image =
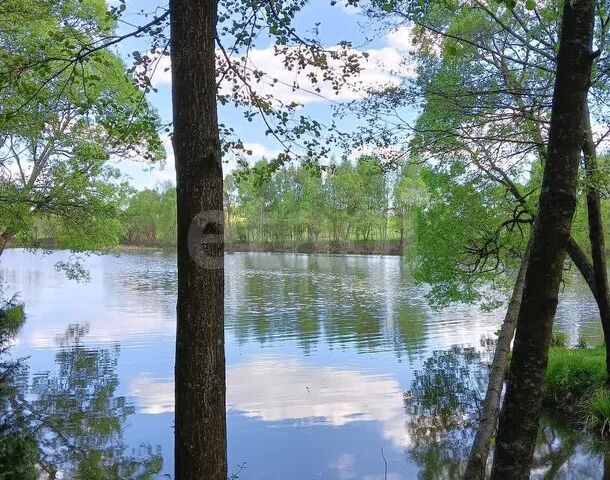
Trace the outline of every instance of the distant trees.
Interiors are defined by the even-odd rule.
[[[123,228],[123,243],[141,246],[171,246],[176,244],[176,191],[172,184],[164,184],[155,189],[145,189],[134,194],[129,200],[128,205],[121,216]]]
[[[241,169],[228,176],[226,183],[225,198],[227,221],[227,239],[232,242],[262,246],[283,247],[289,246],[310,245],[316,242],[327,242],[331,249],[341,249],[348,243],[360,243],[375,242],[382,244],[392,240],[395,244],[401,238],[405,238],[405,228],[411,228],[407,218],[420,204],[425,193],[418,169],[410,169],[400,173],[388,172],[376,157],[362,156],[354,162],[346,160],[322,168],[305,163],[299,166],[291,165],[270,173],[269,163],[261,161],[249,170]]]

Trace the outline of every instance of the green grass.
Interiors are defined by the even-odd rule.
[[[606,388],[600,388],[592,393],[585,403],[586,419],[585,423],[590,430],[599,432],[600,436],[603,438],[607,438],[610,433],[610,391]]]
[[[608,386],[605,359],[606,350],[604,345],[593,348],[578,348],[552,347],[549,352],[549,360],[545,377],[545,403],[552,408],[571,415],[577,421],[583,424],[589,430],[597,434],[604,439],[610,437],[610,390]]]
[[[589,347],[589,343],[587,337],[583,335],[579,335],[576,346],[576,348],[580,348],[582,349],[587,348]]]
[[[600,346],[595,348],[579,349],[572,349],[560,347],[551,348],[549,352],[549,360],[545,380],[545,400],[552,406],[571,411],[586,397],[592,396],[593,392],[605,386],[606,382],[605,353],[605,346]]]
[[[551,347],[568,347],[569,342],[569,338],[568,335],[562,332],[558,331],[553,331],[552,334],[551,343]]]

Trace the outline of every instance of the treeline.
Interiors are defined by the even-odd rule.
[[[227,243],[241,248],[315,251],[358,252],[367,251],[399,253],[408,238],[410,229],[406,211],[420,200],[423,186],[417,183],[417,171],[406,169],[400,172],[387,171],[376,157],[364,156],[353,162],[346,160],[323,168],[307,164],[286,166],[274,172],[265,160],[251,168],[238,170],[226,178],[224,196]]]
[[[425,188],[418,169],[413,167],[389,171],[375,157],[362,157],[354,162],[344,161],[323,168],[307,164],[290,165],[275,169],[266,159],[249,168],[243,167],[226,177],[224,191],[225,215],[225,238],[228,249],[253,250],[399,253],[412,234],[413,222],[409,212],[425,201]],[[121,215],[122,231],[119,242],[126,245],[154,247],[173,247],[176,242],[175,188],[170,183],[155,188],[137,192],[130,197]]]

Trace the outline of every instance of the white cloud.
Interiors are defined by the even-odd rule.
[[[148,414],[152,414],[173,413],[175,401],[174,394],[174,384],[172,379],[158,379],[147,377],[139,377],[132,382],[129,389],[129,395],[136,398],[139,413]]]
[[[304,364],[296,359],[256,358],[248,362],[227,368],[227,409],[239,412],[247,416],[269,422],[296,420],[309,425],[323,424],[337,427],[358,421],[374,421],[380,423],[384,438],[401,447],[409,447],[410,441],[405,425],[407,419],[403,408],[403,392],[400,383],[390,376],[369,374],[331,367],[322,367]],[[132,383],[129,394],[135,397],[138,412],[152,414],[172,412],[174,404],[173,382],[168,379],[139,378]]]
[[[390,47],[365,50],[369,57],[360,59],[361,71],[358,75],[348,79],[336,92],[333,87],[332,82],[321,79],[316,83],[307,75],[315,71],[312,67],[299,72],[288,70],[285,66],[282,57],[275,55],[274,48],[270,47],[265,49],[254,49],[249,56],[249,64],[252,69],[263,71],[266,75],[261,82],[254,87],[261,94],[272,94],[275,99],[284,103],[294,102],[305,105],[315,103],[334,101],[347,101],[359,99],[367,96],[370,89],[379,89],[389,85],[398,85],[404,76],[411,76],[413,72],[404,66],[402,61],[403,57],[397,49]],[[342,64],[341,60],[330,60],[330,65],[339,75]],[[353,49],[351,53],[359,55],[363,53]],[[272,86],[274,78],[279,81]]]
[[[413,43],[413,25],[404,25],[392,30],[387,34],[386,39],[389,47],[391,47],[401,52],[410,52],[414,50]]]
[[[595,143],[598,143],[598,154],[610,151],[610,125],[606,125],[599,123],[592,123],[592,131]]]
[[[263,158],[261,157],[271,158],[276,156],[281,152],[276,150],[271,149],[264,145],[259,143],[244,143],[244,151],[248,152],[249,150],[251,158]]]
[[[360,6],[356,6],[348,4],[344,2],[341,2],[340,6],[342,10],[343,13],[349,16],[351,16],[358,15],[362,13],[362,9]]]
[[[303,105],[331,101],[347,101],[366,97],[370,89],[380,89],[388,85],[398,85],[402,78],[414,76],[415,71],[403,54],[411,48],[412,27],[405,26],[389,32],[385,39],[386,46],[379,48],[361,51],[353,49],[348,52],[358,55],[365,53],[369,56],[361,60],[362,71],[342,85],[338,92],[334,90],[331,82],[320,79],[315,83],[307,75],[315,71],[312,67],[299,72],[287,70],[282,57],[276,55],[273,47],[254,49],[250,51],[248,59],[249,68],[266,72],[260,83],[253,84],[254,89],[261,94],[272,93],[274,98],[285,103],[295,102]],[[160,61],[152,80],[156,84],[171,84],[170,60],[169,56],[163,56]],[[342,65],[341,60],[329,60],[331,67],[339,73]],[[232,86],[225,82],[220,86],[228,93]],[[337,51],[340,47],[330,47]]]
[[[152,166],[152,175],[155,183],[163,183],[169,181],[175,184],[176,180],[175,171],[175,158],[171,139],[169,135],[163,135],[162,138],[163,143],[166,150],[166,160],[164,166]]]

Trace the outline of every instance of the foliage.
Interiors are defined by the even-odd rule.
[[[409,418],[407,424],[413,444],[409,454],[421,467],[418,477],[423,479],[444,478],[462,478],[474,429],[477,424],[479,400],[485,394],[490,352],[455,346],[449,350],[434,352],[425,362],[414,378],[411,388],[405,395],[405,408]],[[600,445],[577,428],[581,422],[597,433],[607,434],[610,421],[610,395],[605,387],[605,348],[571,350],[563,347],[550,349],[549,365],[545,379],[545,393],[547,404],[554,409],[543,419],[538,437],[535,455],[535,464],[542,469],[548,469],[548,478],[554,478],[576,451],[578,444],[584,440],[591,449],[590,455],[607,454],[607,445]],[[557,412],[567,412],[580,415],[573,423],[561,424]],[[484,338],[481,344],[485,347],[492,347]],[[556,402],[561,397],[562,403]]]
[[[507,222],[506,229],[522,229],[525,240],[536,211],[542,165],[545,160],[561,5],[557,2],[413,2],[409,0],[382,1],[355,1],[385,28],[408,28],[413,44],[405,54],[405,62],[416,65],[417,75],[385,89],[371,92],[364,99],[355,101],[343,110],[355,111],[364,125],[349,141],[357,146],[374,145],[379,152],[390,151],[384,160],[393,164],[405,158],[426,163],[447,176],[447,183],[473,185],[477,194],[483,185],[494,185],[504,204],[491,221],[473,216],[461,222],[450,217],[451,209],[458,211],[470,199],[462,198],[446,208],[446,216],[434,219],[448,224],[447,228],[430,229],[436,223],[430,218],[419,231],[416,264],[420,279],[432,283],[431,299],[440,305],[453,301],[472,301],[488,294],[480,288],[494,275],[487,267],[502,272],[512,270],[527,241],[517,248],[512,239],[507,249],[498,235],[497,221]],[[592,81],[589,108],[593,124],[599,124],[599,131],[593,132],[596,142],[606,135],[609,93],[606,67],[609,57],[602,47]],[[604,6],[596,17],[596,45],[608,45],[607,10]],[[586,210],[581,199],[577,217],[576,240],[586,241]],[[439,233],[451,248],[432,248]],[[408,106],[415,106],[418,114],[415,122],[410,121]],[[484,267],[465,273],[464,264]],[[601,180],[598,185],[605,190],[607,181]],[[479,202],[485,206],[486,200],[482,192]]]
[[[427,202],[415,219],[414,247],[407,252],[413,268],[414,278],[420,282],[430,284],[429,300],[436,306],[444,306],[451,302],[475,302],[484,295],[488,301],[491,297],[490,288],[503,290],[512,279],[511,272],[518,268],[521,255],[529,234],[521,230],[518,224],[505,221],[511,210],[511,202],[507,200],[504,188],[475,179],[471,181],[455,181],[451,172],[444,172],[439,169],[426,169],[422,177],[428,193]]]
[[[91,45],[112,34],[114,21],[103,0],[24,2],[20,0],[11,0],[0,3],[0,100],[0,228],[4,247],[13,239],[32,242],[35,226],[45,220],[52,228],[60,246],[74,250],[100,250],[117,243],[122,229],[117,217],[130,188],[110,161],[119,158],[160,160],[165,153],[158,134],[159,119],[121,60],[109,50],[91,49]],[[73,51],[88,50],[88,54],[71,64],[65,60]]]
[[[345,160],[338,164],[332,163],[322,170],[306,163],[300,166],[290,166],[271,173],[267,161],[258,162],[253,168],[239,170],[226,179],[225,205],[227,214],[227,235],[230,240],[239,243],[278,246],[293,244],[307,244],[324,241],[335,247],[348,242],[361,242],[398,240],[408,226],[407,220],[420,204],[423,190],[418,170],[406,171],[396,178],[385,172],[378,160],[373,157],[361,157],[354,163]]]
[[[2,300],[0,297],[0,331],[2,332],[0,336],[0,346],[4,346],[5,340],[15,335],[21,327],[24,321],[25,317],[24,307],[23,303],[19,302],[15,296],[8,300]]]
[[[39,478],[36,466],[40,453],[35,438],[29,431],[22,429],[23,418],[19,412],[13,411],[11,401],[17,394],[17,385],[25,370],[20,361],[14,361],[3,358],[22,325],[25,319],[23,304],[18,302],[15,297],[4,301],[0,296],[0,464],[1,468],[0,475],[0,480],[35,480]]]
[[[2,362],[2,382],[0,392],[0,401],[3,407],[0,416],[0,463],[2,467],[1,479],[37,479],[42,474],[53,478],[59,472],[76,480],[150,480],[161,471],[162,459],[159,451],[145,445],[131,451],[124,443],[122,435],[127,419],[134,411],[125,398],[114,395],[118,385],[116,371],[118,349],[88,349],[81,342],[87,328],[73,325],[59,341],[59,350],[55,358],[59,373],[42,372],[35,375],[29,387],[27,370],[22,362]]]
[[[144,190],[136,193],[129,200],[128,205],[121,217],[123,228],[123,243],[144,246],[175,245],[176,241],[176,191],[172,185],[167,184],[153,190]]]

